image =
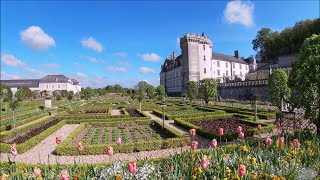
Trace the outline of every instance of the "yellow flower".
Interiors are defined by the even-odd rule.
[[[248,150],[247,146],[242,146],[240,147],[242,151],[247,152],[248,152]]]
[[[253,158],[251,158],[250,156],[250,161],[252,164],[256,164],[256,158],[251,157]]]
[[[116,174],[115,176],[116,180],[122,180],[122,176],[120,174]]]
[[[201,173],[203,172],[201,168],[202,167],[198,167],[198,172]]]
[[[8,174],[4,173],[3,175],[2,173],[1,180],[5,180],[10,176]]]
[[[273,175],[272,180],[280,180],[280,177],[274,176]]]
[[[195,174],[194,176],[193,174],[192,179],[195,180],[196,178]]]
[[[207,157],[210,161],[211,157],[211,156],[207,156]]]

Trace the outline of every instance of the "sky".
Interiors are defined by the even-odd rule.
[[[104,87],[108,85],[120,84],[124,87],[132,87],[140,81],[144,80],[155,86],[159,85],[159,76],[161,65],[167,57],[175,50],[180,55],[179,38],[187,33],[200,34],[204,31],[213,43],[213,51],[233,55],[234,50],[239,50],[242,57],[247,57],[255,54],[251,43],[261,28],[268,27],[275,31],[280,31],[287,27],[292,27],[298,21],[302,20],[319,18],[319,1],[270,1],[246,1],[242,0],[226,1],[100,1],[1,1],[1,79],[32,79],[41,78],[49,74],[62,74],[80,81],[83,87],[89,86],[93,88]]]

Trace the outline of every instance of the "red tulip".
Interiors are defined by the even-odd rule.
[[[265,140],[265,144],[268,146],[272,144],[272,139],[269,137],[268,136]]]
[[[61,140],[61,137],[60,136],[56,136],[56,144],[60,144]]]
[[[172,172],[174,171],[174,166],[171,164],[169,168],[171,173]]]
[[[194,150],[196,150],[198,145],[198,142],[197,141],[193,141],[191,145],[191,149]]]
[[[116,142],[117,145],[120,145],[122,142],[122,138],[121,140],[120,136]]]
[[[34,170],[34,176],[37,177],[41,176],[41,170],[39,168],[35,167]]]
[[[278,141],[280,145],[284,145],[284,137],[280,137],[282,138],[278,138],[280,139]]]
[[[261,131],[262,129],[262,127],[259,123],[258,128],[258,130]]]
[[[110,156],[114,155],[113,154],[113,147],[107,147],[107,154]]]
[[[218,147],[217,146],[217,140],[215,139],[213,139],[211,143],[211,147],[214,148]]]
[[[196,129],[190,129],[189,134],[194,137],[196,134]]]
[[[18,153],[16,148],[16,144],[12,144],[11,147],[11,154],[14,156],[16,156]]]
[[[137,171],[137,167],[136,162],[131,162],[128,166],[128,168],[129,172],[133,174],[134,173]]]
[[[241,130],[243,130],[241,126],[239,126],[237,128],[237,132],[239,133],[243,131]]]
[[[246,167],[244,165],[240,165],[239,171],[239,175],[242,176],[246,175]]]
[[[218,133],[219,136],[221,136],[225,133],[224,132],[223,128],[219,128]]]
[[[277,129],[277,135],[281,135],[281,130],[279,129]]]
[[[239,133],[239,138],[242,139],[245,137],[244,133],[242,132]]]
[[[79,151],[83,151],[84,150],[84,146],[81,141],[78,143],[78,149]]]
[[[209,161],[206,155],[205,154],[201,160],[201,164],[200,162],[202,168],[204,169],[208,167],[209,163]]]
[[[293,142],[293,144],[295,148],[299,148],[301,144],[299,143],[298,139],[294,139]]]

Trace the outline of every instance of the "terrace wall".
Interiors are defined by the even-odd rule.
[[[223,99],[228,99],[245,100],[249,100],[250,96],[253,94],[258,94],[259,96],[259,100],[262,101],[271,101],[271,100],[268,89],[268,80],[259,80],[255,81],[248,81],[240,82],[228,83],[224,83],[218,84],[218,92],[219,96]]]

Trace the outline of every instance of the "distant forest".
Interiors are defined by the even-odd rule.
[[[280,32],[276,31],[273,31],[269,28],[263,28],[259,30],[255,38],[252,42],[253,48],[257,53],[257,60],[261,62],[268,60],[277,58],[278,56],[292,54],[299,53],[301,46],[306,38],[310,37],[313,34],[320,34],[320,18],[312,20],[305,20],[297,22],[294,27],[286,28]]]

